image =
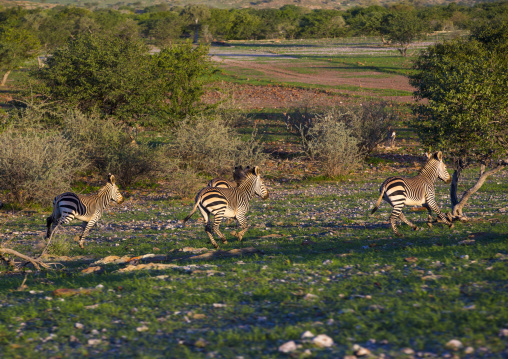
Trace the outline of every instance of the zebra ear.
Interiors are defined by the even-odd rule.
[[[112,183],[110,184],[115,184],[115,179],[114,175],[113,175],[109,173],[108,176],[108,182]]]
[[[428,159],[432,158],[431,157],[430,153],[426,152],[425,153],[425,157]]]
[[[434,155],[437,160],[442,161],[443,155],[442,157],[442,153],[443,152],[439,151],[434,154]]]
[[[256,165],[253,169],[254,174],[257,176],[259,176],[259,167],[257,166]]]

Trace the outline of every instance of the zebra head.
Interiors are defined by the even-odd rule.
[[[124,197],[121,194],[116,184],[115,183],[115,179],[114,175],[110,174],[108,174],[108,183],[111,184],[111,188],[110,192],[111,196],[111,200],[120,204],[124,201]]]
[[[254,193],[258,196],[263,199],[267,199],[269,196],[267,189],[262,180],[259,173],[259,167],[255,165],[249,172],[256,176],[254,191]],[[247,166],[246,170],[250,168],[248,167]]]
[[[445,164],[443,161],[443,156],[441,151],[439,151],[432,154],[426,153],[426,155],[428,159],[427,164],[430,164],[436,168],[437,177],[446,183],[450,183],[452,180],[452,178],[448,172]]]

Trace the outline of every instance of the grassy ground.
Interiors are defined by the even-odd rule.
[[[248,221],[252,226],[241,244],[229,234],[235,227],[222,225],[231,242],[220,247],[224,250],[254,247],[258,253],[241,257],[186,261],[184,247],[212,249],[196,213],[186,228],[178,223],[190,210],[191,204],[166,198],[163,193],[132,192],[124,205],[113,207],[92,232],[84,252],[79,249],[70,238],[80,230],[75,223],[62,230],[58,238],[67,240],[54,249],[74,258],[68,261],[50,260],[61,263],[49,272],[10,273],[3,269],[0,287],[0,353],[3,358],[62,357],[92,356],[98,358],[115,356],[144,358],[165,357],[268,358],[288,356],[278,351],[280,345],[292,340],[299,346],[290,357],[337,358],[354,352],[361,346],[377,356],[407,357],[411,350],[419,357],[445,356],[502,358],[508,355],[507,342],[502,330],[508,328],[508,241],[508,218],[498,210],[506,206],[508,187],[505,174],[490,180],[466,208],[473,221],[457,224],[453,231],[440,224],[414,232],[401,225],[405,238],[396,238],[386,223],[390,207],[385,203],[374,217],[367,217],[368,210],[378,197],[377,187],[389,173],[368,170],[361,178],[340,182],[269,184],[271,196],[267,201],[253,199]],[[15,248],[32,252],[43,231],[45,213],[4,213],[3,237],[14,238]],[[102,272],[85,275],[80,272],[95,260],[110,255],[142,255],[148,253],[167,255],[165,262],[180,266],[171,269],[118,272],[128,264],[101,264]],[[336,343],[328,348],[320,348],[300,336],[306,331],[328,335]],[[55,290],[64,288],[95,290],[73,296],[58,296]],[[427,213],[406,211],[409,218],[424,226]],[[438,198],[443,207],[446,201],[447,187],[438,184]],[[460,340],[464,347],[456,351],[445,346],[452,339]],[[467,173],[467,184],[471,184],[475,173]]]

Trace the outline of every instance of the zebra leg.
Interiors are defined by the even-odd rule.
[[[390,222],[393,230],[397,236],[403,237],[403,234],[398,231],[397,228],[396,224],[396,220],[398,220],[400,215],[401,215],[403,206],[396,206],[398,207],[393,207],[393,209],[390,218]]]
[[[454,226],[453,222],[450,221],[445,214],[440,211],[439,207],[435,201],[433,197],[431,200],[427,199],[428,206],[436,213],[439,219],[440,219],[449,226],[450,230],[454,228]]]
[[[419,228],[407,219],[403,213],[401,212],[399,216],[399,217],[401,220],[412,228],[412,230],[417,231]]]
[[[88,222],[81,235],[79,238],[79,242],[78,243],[81,249],[84,249],[84,241],[85,237],[89,234],[89,232],[95,223],[96,223],[93,219],[89,222]],[[86,223],[85,221],[84,223]]]
[[[433,222],[432,211],[430,207],[427,203],[424,203],[423,206],[424,207],[427,209],[428,213],[427,226],[430,228],[432,228],[433,225],[432,224]]]
[[[52,215],[48,217],[47,216],[46,224],[47,228],[46,239],[50,238],[51,237],[53,221],[53,217]]]
[[[242,241],[243,237],[243,236],[248,229],[249,227],[247,224],[247,222],[245,216],[242,214],[238,214],[236,217],[237,220],[241,228],[241,230],[237,233],[236,234],[237,239],[238,237],[238,241]]]
[[[212,226],[211,218],[210,214],[204,207],[200,206],[198,206],[199,209],[205,222],[205,231],[209,237],[210,240],[215,249],[219,247],[213,237]]]
[[[217,234],[221,240],[223,244],[227,244],[227,240],[225,236],[220,232],[219,227],[223,219],[224,210],[220,212],[214,214],[213,232]]]

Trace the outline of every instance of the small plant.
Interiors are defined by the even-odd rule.
[[[60,236],[56,236],[51,242],[48,248],[48,253],[57,256],[65,256],[69,254],[71,250],[71,243],[68,238],[65,238]]]

